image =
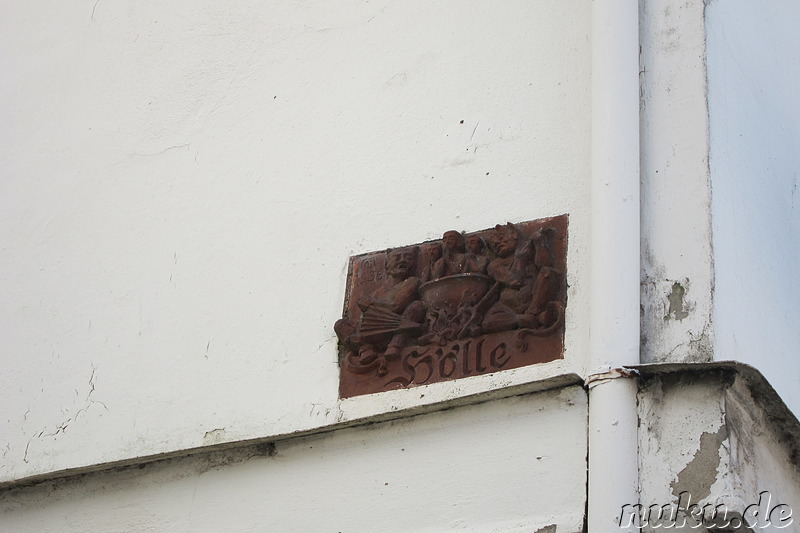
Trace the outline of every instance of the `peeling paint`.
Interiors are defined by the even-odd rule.
[[[641,321],[640,337],[643,363],[663,362],[707,362],[713,360],[713,330],[711,312],[706,306],[705,295],[699,295],[699,301],[687,298],[691,291],[693,298],[698,296],[688,278],[668,279],[664,277],[664,267],[655,264],[650,266],[640,282],[642,303],[640,307]]]
[[[205,432],[203,438],[203,444],[206,445],[211,444],[215,444],[221,442],[225,439],[225,428],[218,428]]]
[[[668,296],[669,306],[667,315],[665,316],[665,320],[674,315],[674,319],[679,321],[689,316],[688,309],[685,309],[684,297],[687,290],[677,281],[672,284],[671,292]]]
[[[671,485],[672,493],[676,498],[680,498],[680,494],[684,492],[691,494],[693,501],[699,501],[705,499],[711,494],[711,487],[716,481],[720,464],[720,450],[724,441],[728,439],[727,428],[724,424],[714,433],[705,432],[701,434],[699,447],[695,453],[693,459],[678,473],[677,478]]]

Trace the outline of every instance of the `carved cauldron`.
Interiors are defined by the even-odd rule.
[[[437,309],[444,309],[450,307],[456,309],[464,305],[474,305],[485,296],[491,285],[491,280],[488,276],[477,273],[463,273],[439,278],[421,285],[419,291],[421,298],[428,308]]]

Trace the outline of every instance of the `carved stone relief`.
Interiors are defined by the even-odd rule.
[[[514,224],[497,225],[492,229],[466,234],[453,230],[445,232],[441,240],[352,257],[350,267],[344,317],[333,326],[340,341],[340,397],[347,397],[484,374],[563,358],[563,337],[566,300],[566,252],[568,215]]]

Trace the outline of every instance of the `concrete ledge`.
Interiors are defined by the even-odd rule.
[[[39,474],[0,483],[0,491],[61,479],[70,478],[122,468],[139,467],[156,462],[204,454],[217,454],[221,452],[227,452],[221,462],[239,462],[229,457],[231,452],[246,459],[255,455],[266,455],[273,449],[276,443],[290,439],[322,434],[348,428],[411,417],[424,414],[516,396],[582,384],[583,380],[578,374],[568,373],[539,381],[497,389],[451,399],[445,401],[393,411],[291,433],[271,435],[250,439],[179,450],[158,454],[130,458],[122,460]]]

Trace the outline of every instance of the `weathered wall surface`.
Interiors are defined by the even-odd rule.
[[[732,370],[713,370],[649,376],[644,382],[639,394],[639,412],[641,423],[639,435],[640,500],[646,516],[644,531],[659,531],[667,527],[679,531],[697,531],[701,527],[684,511],[696,504],[701,509],[706,505],[707,525],[713,524],[712,509],[719,505],[724,506],[717,511],[716,522],[738,520],[757,525],[754,531],[794,531],[797,526],[797,516],[791,523],[781,522],[781,506],[796,510],[800,504],[800,466],[797,455],[800,438],[797,422],[779,402],[776,395],[763,379],[751,371],[752,379],[747,379]]]
[[[708,150],[704,10],[704,1],[647,0],[640,3],[641,83],[641,266],[641,359],[643,363],[666,362],[699,362],[712,360],[713,338],[712,306],[713,276]]]
[[[728,438],[728,430],[725,424],[724,392],[731,380],[721,372],[700,378],[682,375],[656,377],[645,382],[639,393],[639,411],[641,423],[639,435],[639,473],[641,502],[643,506],[676,504],[684,491],[691,495],[691,502],[703,505],[709,501],[729,505],[734,509],[739,509],[738,493],[732,493],[734,486],[729,455],[723,444]]]
[[[800,444],[797,421],[785,418],[781,408],[774,403],[777,399],[772,395],[754,398],[751,382],[738,378],[726,391],[725,401],[726,424],[729,429],[730,453],[732,461],[732,467],[737,477],[737,485],[747,499],[745,503],[749,505],[760,500],[762,508],[766,506],[773,512],[775,506],[785,503],[790,505],[793,511],[793,528],[800,529],[800,515],[796,514],[800,506]],[[773,513],[773,520],[779,516]],[[787,526],[784,531],[793,530]],[[771,503],[765,504],[769,497]],[[767,492],[768,496],[761,493]]]
[[[371,532],[510,531],[572,533],[582,531],[586,480],[586,392],[579,386],[525,396],[283,442],[276,445],[203,455],[22,488],[0,493],[0,520],[7,531],[39,533],[161,531],[326,531]]]
[[[800,101],[797,97],[800,73],[794,66],[800,63],[800,47],[796,29],[800,14],[800,4],[792,0],[778,0],[763,4],[735,0],[709,2],[706,12],[712,194],[715,271],[714,319],[717,343],[715,357],[721,360],[739,360],[757,367],[774,386],[795,413],[800,413],[800,360],[797,356],[800,343],[800,280],[800,192],[798,188],[800,169]]]
[[[587,335],[585,271],[588,235],[590,3],[580,0],[528,2],[287,2],[89,2],[4,3],[0,8],[3,78],[0,96],[4,142],[0,143],[3,267],[0,274],[3,371],[0,480],[222,442],[289,433],[349,419],[581,370]],[[570,216],[566,360],[539,367],[344,402],[337,401],[337,356],[332,324],[340,317],[349,255],[437,238],[447,229],[471,230],[569,212]]]

